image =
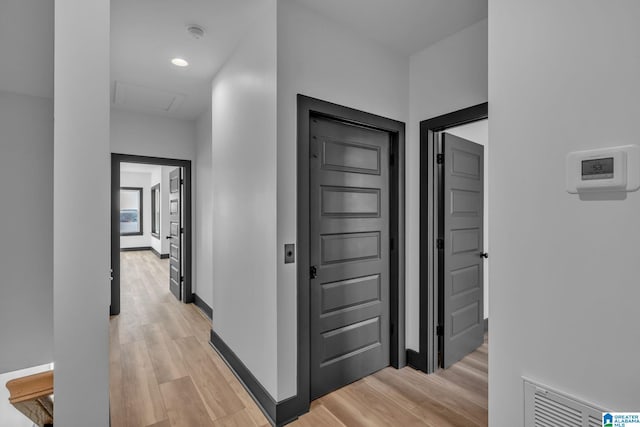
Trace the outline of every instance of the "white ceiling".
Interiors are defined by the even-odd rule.
[[[112,102],[116,101],[116,85],[120,90],[116,108],[142,111],[187,119],[196,119],[209,105],[211,79],[231,53],[258,14],[266,0],[111,0],[111,66]],[[295,0],[320,14],[349,27],[364,36],[408,56],[486,17],[488,0]],[[0,76],[0,90],[53,98],[53,0],[0,0],[0,54],[2,65]],[[196,40],[187,33],[186,26],[195,23],[207,30],[204,38]],[[176,56],[184,57],[192,64],[186,68],[174,67],[169,60]]]
[[[120,83],[122,87],[135,88],[124,92],[125,103],[113,105],[117,108],[144,111],[187,119],[195,119],[206,109],[210,100],[210,83],[215,73],[229,56],[255,17],[257,6],[263,0],[111,0],[111,60],[112,104],[115,100],[116,82]],[[185,30],[189,24],[199,24],[207,32],[202,39],[195,39]],[[171,65],[170,60],[175,57],[181,57],[189,61],[190,67],[182,68]],[[165,101],[171,97],[182,100],[178,108],[168,108]]]
[[[488,0],[296,0],[311,9],[349,27],[359,33],[399,52],[409,55],[419,52],[430,45],[487,17],[488,11]]]

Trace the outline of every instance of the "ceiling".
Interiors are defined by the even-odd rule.
[[[133,109],[187,119],[195,119],[208,107],[211,79],[230,54],[250,24],[258,7],[265,0],[112,0],[111,33],[112,99],[116,108]],[[487,0],[295,0],[314,11],[348,27],[366,37],[408,56],[462,29],[487,17]],[[195,23],[203,26],[207,32],[204,38],[196,40],[187,33],[186,26]],[[181,68],[171,65],[169,60],[177,55],[190,61],[190,67]]]
[[[111,55],[112,105],[117,108],[143,111],[185,119],[196,119],[207,107],[211,97],[209,85],[214,75],[234,49],[256,15],[257,6],[261,0],[111,0]],[[200,39],[195,39],[187,31],[187,25],[196,24],[204,28],[206,34]],[[176,56],[189,60],[189,67],[182,68],[171,65],[170,60]]]
[[[424,49],[430,45],[487,17],[488,13],[488,0],[296,0],[311,9],[333,20],[343,24],[355,31],[390,48],[410,56]]]
[[[111,74],[112,104],[115,108],[134,110],[192,120],[204,112],[210,103],[210,81],[231,53],[258,15],[266,0],[111,0]],[[372,40],[408,56],[486,17],[488,0],[294,0]],[[0,75],[0,90],[53,98],[53,2],[38,0],[1,0],[0,5],[0,54],[3,59]],[[186,32],[187,26],[194,23],[203,27],[207,33],[200,39],[195,39]],[[180,68],[172,65],[169,60],[177,55],[190,61],[190,67]]]

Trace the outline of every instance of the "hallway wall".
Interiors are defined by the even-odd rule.
[[[295,243],[297,239],[297,183],[297,110],[296,97],[298,93],[405,122],[408,120],[408,89],[409,65],[406,57],[364,38],[341,25],[325,18],[292,0],[278,1],[278,167],[277,171],[278,231],[276,251],[278,276],[278,401],[296,394],[297,334],[296,264],[284,264],[284,243]],[[407,235],[413,232],[409,227]]]
[[[55,377],[54,376],[56,426],[81,427],[89,422],[96,427],[107,427],[109,423],[109,343],[108,324],[110,277],[109,266],[109,220],[110,216],[109,165],[109,0],[55,0],[54,134],[53,219],[53,281],[54,285],[53,312]],[[71,218],[78,219],[72,228],[68,226]]]
[[[572,151],[639,143],[637,122],[640,115],[640,56],[638,52],[640,3],[635,0],[601,1],[597,0],[533,1],[490,0],[489,5],[489,103],[491,151],[490,187],[491,197],[491,350],[489,354],[489,425],[497,427],[511,426],[523,417],[523,376],[614,411],[638,411],[640,391],[638,304],[640,300],[639,226],[640,192],[627,193],[623,200],[604,195],[587,201],[565,191],[566,155]]]
[[[111,108],[110,137],[111,153],[127,154],[189,160],[195,160],[196,133],[194,121],[172,118],[132,111],[127,111]]]
[[[213,256],[213,221],[212,214],[213,210],[212,177],[212,125],[211,108],[209,108],[196,120],[196,147],[195,180],[198,184],[195,193],[195,226],[198,231],[194,237],[195,242],[196,266],[194,273],[198,296],[211,307],[213,306],[213,266],[212,262]]]
[[[0,373],[6,372],[51,362],[53,358],[53,251],[53,101],[49,99],[0,91],[0,198],[2,206],[2,220],[0,224],[0,234],[4,243],[0,248],[0,269],[3,275],[1,288],[5,294],[0,298]]]
[[[212,146],[213,236],[213,328],[257,379],[271,396],[278,397],[277,370],[277,337],[276,216],[277,189],[276,184],[276,0],[264,0],[257,19],[244,39],[212,81]]]

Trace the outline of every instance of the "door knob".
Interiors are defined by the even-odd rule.
[[[480,252],[480,257],[482,258],[486,258],[484,259],[488,258],[488,253],[484,252],[482,252],[481,254]]]

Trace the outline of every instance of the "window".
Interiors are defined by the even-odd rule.
[[[151,218],[152,224],[151,233],[154,238],[160,239],[160,182],[151,188]]]
[[[120,235],[143,235],[143,220],[142,222],[143,209],[142,200],[143,188],[135,187],[120,187]]]

